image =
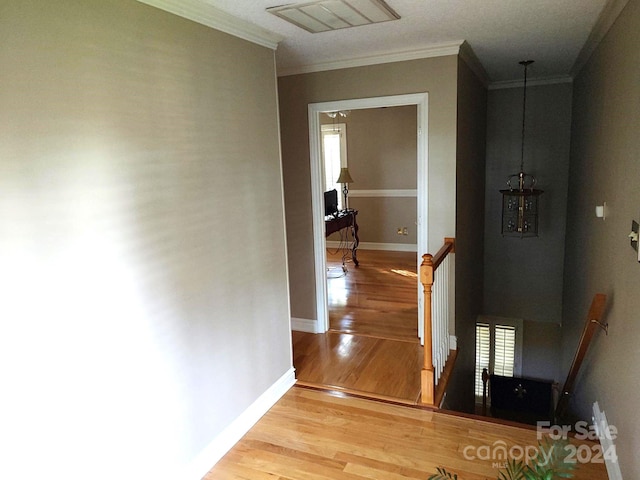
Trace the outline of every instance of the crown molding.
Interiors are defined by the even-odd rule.
[[[136,0],[142,3],[158,8],[165,11],[251,42],[271,49],[276,50],[279,42],[283,40],[281,36],[233,16],[199,0]]]
[[[489,78],[485,69],[468,42],[464,41],[460,47],[459,56],[473,72],[474,72],[485,88],[489,87]]]
[[[573,77],[569,75],[561,75],[563,76],[544,77],[535,79],[527,79],[527,87],[534,86],[551,85],[556,84],[569,83],[573,83]],[[524,86],[524,82],[523,79],[516,80],[500,81],[489,84],[488,89],[491,90],[495,90],[513,88],[520,88]]]
[[[415,50],[396,52],[392,52],[369,56],[357,57],[343,60],[282,68],[278,72],[278,76],[285,76],[349,68],[404,61],[436,57],[454,55],[458,55],[463,41],[455,41],[440,44],[436,44],[425,48]]]
[[[576,59],[570,73],[572,77],[576,76],[584,66],[612,26],[627,4],[629,0],[608,0],[601,12],[591,32]]]

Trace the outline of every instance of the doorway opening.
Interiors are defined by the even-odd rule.
[[[326,241],[325,234],[324,198],[325,171],[323,167],[322,146],[323,138],[321,124],[321,115],[328,112],[361,110],[366,109],[415,105],[416,109],[417,166],[416,170],[417,180],[417,209],[416,227],[417,235],[417,252],[428,252],[427,222],[428,202],[427,190],[428,136],[428,93],[414,94],[339,101],[310,104],[308,108],[310,149],[313,224],[314,236],[314,254],[317,318],[316,333],[323,333],[328,331],[330,327],[328,302]],[[416,320],[419,339],[423,342],[422,322],[418,320],[423,317],[423,297],[422,290],[416,275],[415,284],[418,294],[418,315]],[[419,264],[418,255],[416,255],[416,272]]]

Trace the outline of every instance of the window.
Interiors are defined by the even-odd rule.
[[[476,325],[476,357],[475,380],[475,396],[481,400],[483,393],[482,371],[485,367],[489,372],[497,375],[513,377],[521,375],[522,326],[522,320],[516,319],[508,319],[493,317],[480,317]]]
[[[346,124],[342,123],[338,124],[329,124],[321,126],[322,140],[322,151],[324,192],[335,188],[338,192],[338,208],[342,210],[347,207],[343,204],[343,198],[341,193],[342,185],[336,182],[339,176],[341,167],[347,167],[346,140]]]
[[[476,323],[476,356],[475,379],[475,393],[476,397],[483,397],[483,391],[482,372],[484,368],[489,369],[490,361],[490,325],[485,323]]]

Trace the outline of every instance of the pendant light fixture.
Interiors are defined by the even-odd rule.
[[[538,237],[538,198],[544,192],[535,188],[536,180],[534,176],[524,172],[525,119],[526,107],[527,69],[533,60],[519,62],[524,68],[523,111],[522,118],[521,153],[520,172],[509,176],[507,182],[508,189],[500,190],[502,197],[502,236],[529,237]]]

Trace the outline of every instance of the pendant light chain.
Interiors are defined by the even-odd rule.
[[[535,188],[536,180],[534,176],[524,172],[524,159],[527,88],[527,81],[528,67],[534,61],[528,60],[519,62],[524,68],[524,82],[522,107],[521,153],[520,172],[508,177],[507,183],[508,189],[499,190],[502,195],[502,235],[522,238],[538,236],[538,200],[543,191]],[[514,180],[517,180],[518,184],[514,186]]]
[[[527,67],[534,61],[529,60],[527,61],[518,62],[524,66],[524,74],[523,109],[522,125],[521,146],[521,157],[520,172],[524,172],[524,156],[525,134],[525,127],[526,101],[527,79]]]

